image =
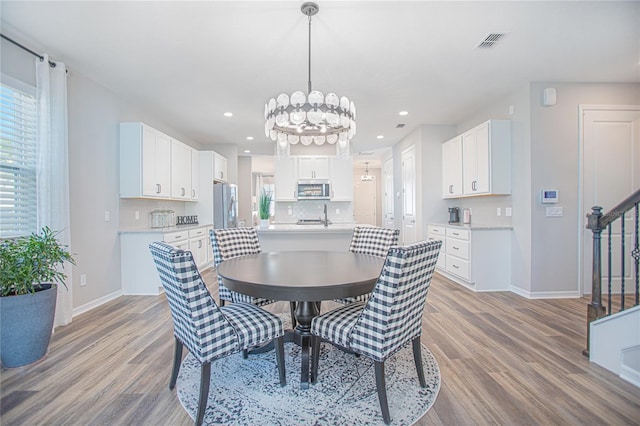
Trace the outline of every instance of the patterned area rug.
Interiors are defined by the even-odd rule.
[[[212,362],[209,398],[204,420],[205,425],[249,425],[253,424],[272,425],[384,425],[377,396],[373,362],[364,357],[357,358],[352,354],[347,354],[326,343],[322,344],[318,383],[310,386],[308,390],[299,390],[301,357],[300,348],[292,343],[285,343],[285,357],[287,384],[284,388],[279,386],[275,355],[273,351],[262,354],[251,354],[245,361],[240,353]],[[424,415],[434,403],[440,388],[440,373],[436,360],[428,349],[422,345],[423,365],[427,387],[421,389],[418,380],[410,344],[385,362],[387,393],[393,425],[411,425]],[[200,365],[190,354],[183,361],[177,383],[177,395],[184,408],[193,419],[196,415],[199,387]]]

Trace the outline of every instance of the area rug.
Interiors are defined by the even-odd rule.
[[[243,359],[240,353],[212,362],[209,398],[203,424],[214,425],[384,425],[377,396],[373,362],[364,357],[356,357],[352,354],[347,354],[326,343],[322,344],[318,383],[305,390],[299,388],[300,378],[301,352],[299,347],[292,343],[285,343],[285,356],[287,385],[280,388],[274,352],[251,354],[248,359]],[[385,373],[390,412],[393,425],[411,425],[423,416],[434,403],[440,388],[440,374],[438,364],[429,350],[423,345],[421,350],[427,388],[420,388],[410,344],[385,362]],[[195,418],[199,393],[200,365],[190,353],[183,361],[177,383],[177,396],[190,417]]]

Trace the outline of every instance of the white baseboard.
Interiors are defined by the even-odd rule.
[[[532,292],[513,286],[511,286],[509,290],[512,292],[529,299],[546,299],[569,298],[579,298],[581,297],[578,291],[558,291],[536,292]]]
[[[72,316],[74,317],[97,307],[115,299],[123,295],[122,289],[112,293],[95,300],[86,304],[80,306],[73,309],[73,313]]]

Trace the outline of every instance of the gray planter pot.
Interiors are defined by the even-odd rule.
[[[53,284],[42,284],[43,290],[31,294],[12,296],[0,297],[0,356],[3,367],[9,368],[23,366],[39,360],[46,354],[52,332],[57,294],[57,286]]]

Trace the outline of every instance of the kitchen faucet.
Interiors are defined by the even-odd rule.
[[[324,226],[327,227],[328,225],[327,209],[327,205],[328,204],[324,203]]]

